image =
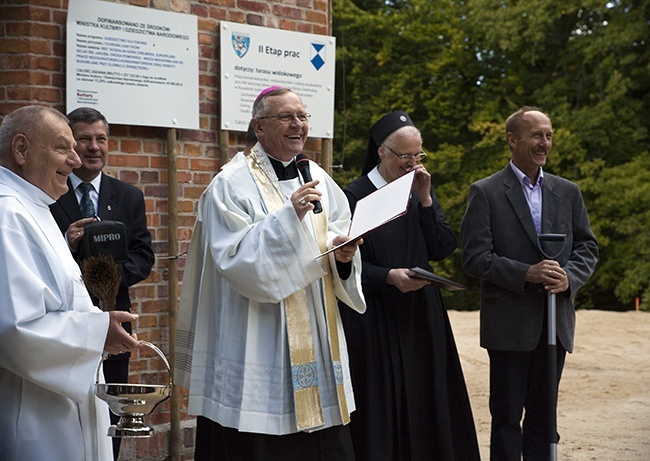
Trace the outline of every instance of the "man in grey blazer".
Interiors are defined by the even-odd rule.
[[[548,364],[547,329],[545,308],[547,293],[556,294],[557,324],[557,373],[556,394],[566,353],[573,350],[575,323],[574,296],[593,273],[598,257],[598,249],[578,185],[542,170],[552,146],[552,125],[549,116],[534,107],[523,107],[508,118],[505,125],[506,139],[512,154],[511,162],[502,170],[471,185],[468,204],[461,226],[462,260],[466,272],[479,279],[481,284],[480,329],[480,345],[487,349],[490,359],[490,410],[492,418],[490,453],[491,461],[519,461],[523,455],[526,461],[549,460]],[[542,233],[566,234],[564,249],[555,260],[546,259],[538,249],[537,236]]]

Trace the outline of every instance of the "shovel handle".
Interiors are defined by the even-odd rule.
[[[566,243],[566,234],[560,234],[548,233],[546,234],[539,234],[537,237],[537,245],[539,250],[543,255],[546,259],[555,260],[562,252]],[[559,251],[555,254],[549,254],[543,250],[542,242],[562,242],[562,246]]]

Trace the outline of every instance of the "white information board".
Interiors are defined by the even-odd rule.
[[[198,29],[196,16],[94,0],[69,0],[67,35],[66,108],[68,112],[79,107],[92,107],[100,111],[110,123],[118,124],[199,129],[198,56]]]
[[[336,42],[334,37],[294,32],[222,21],[220,25],[221,73],[221,129],[231,131],[247,131],[253,103],[259,92],[270,86],[277,85],[286,86],[301,97],[307,112],[312,115],[309,125],[309,136],[316,138],[333,138],[335,65],[335,48]]]

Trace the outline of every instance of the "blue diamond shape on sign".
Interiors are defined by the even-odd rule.
[[[318,70],[325,64],[325,45],[318,43],[311,43],[311,57],[310,61],[314,67]]]

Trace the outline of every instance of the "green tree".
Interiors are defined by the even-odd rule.
[[[398,1],[334,0],[334,33],[337,37],[337,68],[335,162],[344,165],[335,177],[343,187],[358,176],[364,158],[369,128],[380,116],[395,109],[407,110],[423,134],[427,168],[432,172],[434,185],[450,222],[457,230],[465,208],[469,183],[503,168],[510,156],[504,141],[503,124],[508,115],[522,105],[538,105],[552,116],[555,133],[553,150],[545,169],[578,182],[584,189],[587,206],[602,249],[597,274],[579,294],[578,305],[584,307],[622,307],[630,298],[647,290],[647,271],[641,258],[626,257],[648,237],[647,225],[624,233],[631,225],[616,225],[608,213],[613,210],[628,210],[630,221],[647,224],[647,217],[629,194],[618,193],[607,185],[627,177],[628,189],[641,189],[645,178],[638,170],[645,165],[650,115],[650,57],[647,40],[650,35],[650,1],[551,0],[470,0],[404,0]],[[458,252],[435,269],[475,288],[476,282],[465,277]],[[449,298],[451,308],[477,307],[477,289]]]
[[[605,168],[602,161],[592,162],[585,167],[585,179],[580,182],[585,197],[591,198],[592,206],[590,216],[594,230],[599,236],[600,261],[598,269],[593,279],[594,291],[600,299],[610,299],[614,297],[624,304],[618,307],[629,308],[637,296],[643,300],[643,308],[650,311],[650,153],[644,152],[630,161],[613,167]]]

